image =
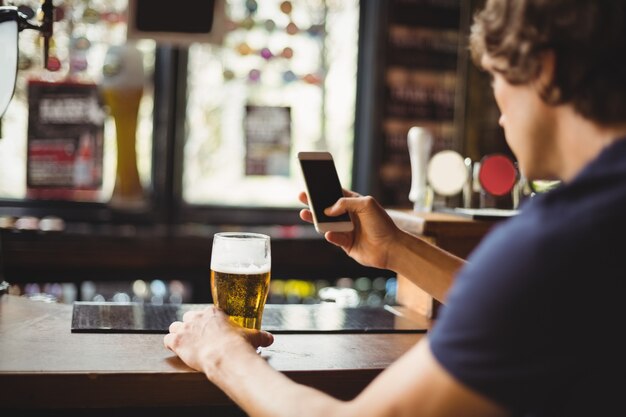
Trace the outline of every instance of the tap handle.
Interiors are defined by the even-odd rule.
[[[430,155],[433,143],[433,138],[430,132],[422,127],[415,126],[410,128],[407,138],[412,174],[411,186],[408,198],[414,203],[414,209],[417,211],[428,211],[430,205],[428,196],[427,173],[427,165]]]
[[[50,41],[52,37],[53,33],[54,7],[51,0],[44,0],[42,4],[41,8],[43,12],[43,21],[41,25],[40,30],[44,40],[44,48],[43,52],[44,56],[44,67],[48,68]]]

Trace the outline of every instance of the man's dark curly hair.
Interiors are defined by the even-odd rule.
[[[551,105],[570,103],[583,117],[605,125],[626,124],[626,0],[487,0],[486,7],[475,15],[470,38],[471,49],[474,60],[478,63],[484,54],[496,60],[494,71],[501,73],[507,81],[513,84],[523,84],[536,78],[540,71],[540,56],[543,51],[553,50],[557,59],[553,82],[541,91],[542,98]]]

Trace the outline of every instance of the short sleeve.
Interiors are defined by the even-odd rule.
[[[510,409],[520,410],[532,403],[540,408],[549,396],[559,397],[554,389],[574,377],[576,354],[567,348],[575,345],[575,328],[562,325],[567,322],[568,301],[558,302],[566,294],[563,290],[564,278],[559,277],[561,260],[555,258],[557,251],[549,250],[550,240],[541,235],[541,228],[534,224],[532,219],[519,218],[499,227],[485,239],[460,272],[429,337],[432,351],[437,360],[462,383]]]

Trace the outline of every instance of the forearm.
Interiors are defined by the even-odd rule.
[[[295,383],[283,374],[275,370],[258,354],[253,349],[249,349],[245,346],[236,348],[215,364],[205,369],[205,373],[209,379],[221,389],[249,415],[255,417],[287,417],[296,416],[300,417],[315,416],[331,417],[336,416],[347,416],[346,410],[347,404],[328,395],[306,386]]]
[[[447,292],[452,284],[455,274],[464,264],[464,260],[442,249],[406,232],[401,231],[393,248],[389,250],[388,268],[394,271],[410,280],[439,301],[445,302]]]

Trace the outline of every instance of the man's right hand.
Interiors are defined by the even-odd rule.
[[[326,232],[325,237],[327,241],[340,247],[351,257],[363,265],[384,269],[388,269],[390,249],[393,243],[398,241],[397,236],[401,232],[381,205],[372,196],[362,196],[352,191],[344,190],[344,197],[338,200],[333,206],[326,208],[325,213],[329,216],[337,216],[349,212],[355,227],[352,232]],[[312,223],[312,215],[309,209],[302,209],[299,216],[305,221]],[[306,193],[300,192],[299,199],[302,203],[308,204]]]

